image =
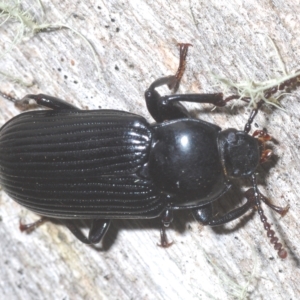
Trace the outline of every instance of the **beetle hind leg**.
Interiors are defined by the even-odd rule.
[[[21,99],[17,99],[7,94],[0,91],[0,96],[14,103],[16,107],[22,110],[26,110],[36,105],[42,106],[53,109],[53,110],[58,109],[78,109],[77,107],[61,99],[51,96],[44,94],[29,94],[25,96]]]
[[[89,233],[89,237],[86,237],[83,233],[75,224],[73,220],[61,220],[61,221],[72,233],[75,237],[83,243],[86,244],[95,244],[99,243],[106,233],[108,229],[110,224],[110,220],[98,219],[93,219],[92,222]]]
[[[21,232],[25,232],[24,231],[28,233],[32,231],[38,227],[39,226],[43,224],[48,221],[49,221],[49,218],[45,217],[42,217],[36,221],[32,223],[26,224],[22,223],[20,219],[19,226],[19,228]]]
[[[36,94],[38,95],[30,94],[26,95],[26,96],[19,100],[15,100],[14,102],[16,107],[20,108],[21,110],[25,110],[29,108],[30,106],[34,105],[38,105],[53,109],[53,110],[60,109],[75,109],[77,110],[78,108],[71,104],[61,99],[51,96],[44,94]]]
[[[61,219],[60,222],[67,227],[78,240],[85,244],[95,244],[99,243],[106,233],[110,225],[111,220],[101,219],[93,219],[91,225],[88,237],[85,236],[75,223],[74,220],[65,219]],[[19,228],[21,232],[31,232],[39,226],[43,224],[48,221],[51,221],[51,219],[47,217],[42,217],[35,222],[27,224],[23,224],[20,220]]]
[[[94,219],[92,222],[92,224],[89,233],[89,238],[88,236],[89,241],[94,244],[99,243],[106,233],[110,225],[111,221],[112,220]]]

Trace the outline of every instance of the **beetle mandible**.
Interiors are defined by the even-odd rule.
[[[215,226],[224,224],[238,218],[255,206],[271,241],[281,258],[285,258],[287,253],[273,231],[261,207],[261,201],[283,216],[289,209],[272,205],[268,199],[259,192],[256,181],[255,171],[258,165],[269,157],[271,152],[265,149],[265,142],[271,139],[265,130],[256,130],[253,135],[249,135],[252,123],[262,103],[262,99],[252,111],[243,131],[231,128],[222,131],[219,126],[192,117],[190,113],[180,102],[208,103],[221,107],[233,99],[241,98],[237,95],[224,98],[222,93],[208,94],[182,94],[162,96],[156,91],[157,86],[168,85],[169,89],[177,90],[184,72],[189,44],[180,44],[180,62],[176,75],[161,78],[153,82],[145,93],[146,106],[156,123],[150,124],[142,117],[128,112],[113,110],[96,110],[84,111],[60,99],[43,94],[26,96],[19,101],[6,94],[1,93],[3,97],[14,102],[18,106],[27,106],[32,99],[39,105],[53,109],[25,112],[9,120],[0,130],[0,182],[5,192],[18,203],[44,217],[57,219],[67,226],[80,241],[89,244],[98,243],[108,230],[111,219],[141,219],[161,217],[162,222],[161,235],[161,246],[167,247],[172,243],[168,243],[165,230],[172,221],[174,210],[189,209],[197,221],[205,225]],[[250,177],[253,186],[245,192],[246,203],[226,213],[222,216],[214,217],[212,204],[231,188],[231,178]],[[73,219],[92,219],[92,224],[87,237],[75,224]],[[265,91],[266,98],[278,90],[287,87],[293,82],[285,82],[279,86]],[[29,229],[45,219],[19,227],[23,230]]]

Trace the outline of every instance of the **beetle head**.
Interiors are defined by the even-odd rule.
[[[259,144],[257,139],[249,135],[243,131],[238,131],[235,129],[226,129],[228,130],[221,131],[218,136],[218,145],[222,163],[225,174],[230,177],[243,177],[252,175],[259,163],[260,159],[260,151]]]

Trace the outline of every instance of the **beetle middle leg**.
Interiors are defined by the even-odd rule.
[[[185,94],[171,95],[161,96],[155,89],[160,86],[167,85],[172,87],[177,80],[176,75],[160,78],[153,82],[150,86],[145,92],[145,98],[147,107],[149,112],[155,120],[157,122],[162,122],[166,120],[176,119],[183,118],[192,118],[191,114],[187,110],[179,101],[187,102],[200,103],[205,103],[212,104],[216,106],[221,107],[225,106],[231,100],[241,98],[237,95],[233,95],[224,99],[223,93],[203,94]],[[240,99],[246,101],[248,99]]]
[[[180,43],[180,59],[178,69],[175,75],[163,77],[155,80],[145,92],[145,99],[148,110],[157,123],[167,120],[192,117],[185,107],[178,101],[181,101],[199,103],[209,103],[221,107],[226,105],[230,101],[234,99],[240,99],[240,95],[233,95],[224,99],[223,95],[222,93],[206,94],[184,94],[161,96],[155,89],[166,84],[175,94],[179,86],[181,79],[185,70],[187,53],[188,53],[188,47],[193,46],[190,44]],[[248,101],[248,100],[242,98],[241,100]]]
[[[166,230],[169,226],[170,224],[173,220],[173,210],[169,208],[168,208],[163,212],[162,216],[162,220],[161,218],[162,223],[161,230],[160,229],[161,243],[157,245],[164,248],[166,248],[170,247],[173,243],[173,240],[172,242],[168,242],[167,233],[166,235]]]

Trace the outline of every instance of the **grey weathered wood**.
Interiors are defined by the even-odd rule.
[[[37,217],[23,210],[2,191],[0,203],[0,299],[212,299],[299,299],[299,293],[299,179],[300,173],[299,150],[300,107],[299,90],[281,100],[287,112],[272,108],[265,108],[255,120],[259,127],[266,127],[277,142],[273,146],[276,159],[259,169],[261,189],[275,203],[283,206],[290,203],[290,212],[282,219],[265,207],[267,216],[290,253],[285,261],[280,260],[267,239],[257,214],[251,214],[223,228],[210,229],[197,224],[188,212],[181,212],[167,234],[176,243],[168,249],[158,248],[160,220],[140,221],[114,221],[99,251],[78,242],[65,228],[48,223],[28,235],[18,232],[19,217],[24,217],[28,223]],[[28,93],[45,93],[60,97],[84,109],[109,108],[127,110],[144,116],[152,122],[143,100],[143,92],[154,79],[167,74],[173,74],[178,64],[177,42],[188,42],[194,44],[189,53],[187,69],[180,88],[180,92],[200,93],[222,91],[213,79],[212,72],[235,81],[250,79],[263,80],[276,76],[279,63],[268,37],[274,39],[289,72],[299,69],[300,37],[299,1],[253,1],[249,2],[191,1],[65,1],[43,1],[46,21],[53,23],[64,23],[78,31],[91,41],[97,53],[101,71],[98,75],[90,49],[84,41],[67,29],[48,33],[40,33],[18,45],[0,61],[0,70],[34,84],[27,88],[4,78],[0,79],[0,89],[19,98]],[[210,105],[194,106],[199,117],[226,127],[243,128],[249,112],[242,103],[233,109],[227,108],[210,111]],[[19,112],[12,104],[0,98],[0,119],[1,125]],[[224,210],[243,201],[238,186],[219,202]],[[2,42],[12,37],[16,24],[11,23],[0,28],[0,51],[9,45]],[[41,13],[36,1],[24,1],[23,8],[41,18]]]

